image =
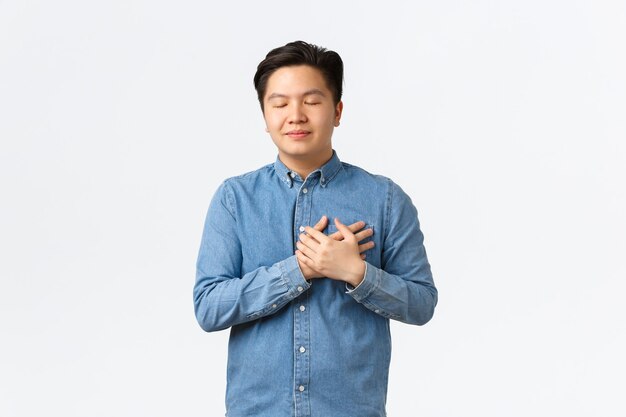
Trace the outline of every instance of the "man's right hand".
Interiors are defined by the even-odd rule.
[[[348,226],[349,230],[354,233],[358,243],[368,237],[372,236],[373,232],[372,229],[361,230],[365,227],[365,222],[359,221]],[[299,266],[306,280],[314,278],[322,278],[323,275],[298,260]],[[374,247],[374,242],[371,241],[364,244],[359,245],[359,250],[361,257],[364,261],[365,257],[364,252]],[[328,221],[327,216],[323,216],[313,228],[321,232],[327,227]],[[343,240],[343,235],[338,231],[327,236],[338,241]]]

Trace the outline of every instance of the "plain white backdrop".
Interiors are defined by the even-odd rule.
[[[393,323],[394,348],[388,399],[390,417],[625,416],[626,310],[623,303],[626,273],[626,4],[621,1],[564,1],[312,2],[90,1],[0,1],[0,415],[8,417],[45,416],[82,417],[194,417],[223,415],[227,332],[205,334],[194,321],[191,292],[204,215],[213,192],[222,180],[274,161],[277,152],[266,132],[251,80],[257,64],[270,49],[299,38],[338,51],[345,62],[344,118],[333,139],[340,159],[394,179],[410,195],[418,209],[440,299],[434,319],[423,328]]]

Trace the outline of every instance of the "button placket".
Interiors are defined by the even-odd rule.
[[[310,416],[310,399],[308,391],[308,387],[310,375],[310,359],[308,347],[310,343],[310,319],[309,312],[306,306],[312,288],[310,288],[298,301],[294,300],[294,349],[296,353],[294,360],[294,388],[297,395],[294,396],[295,404],[295,408],[298,416]]]
[[[312,286],[305,292],[303,286],[296,286],[299,296],[292,301],[294,318],[294,327],[293,348],[296,353],[294,363],[294,388],[296,395],[294,396],[296,416],[310,416],[310,399],[308,389],[310,374],[310,356],[309,352],[310,340],[310,319],[309,312],[306,307],[308,299],[311,295]],[[305,180],[297,195],[293,221],[294,229],[294,251],[295,244],[299,239],[299,234],[305,232],[305,226],[311,224],[311,209],[313,189],[319,178],[314,175]]]

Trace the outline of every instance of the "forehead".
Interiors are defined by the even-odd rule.
[[[268,79],[265,96],[266,98],[272,95],[285,95],[289,96],[303,94],[308,91],[317,90],[330,95],[330,91],[320,70],[316,68],[306,65],[300,65],[298,66],[290,66],[282,67],[273,72]]]

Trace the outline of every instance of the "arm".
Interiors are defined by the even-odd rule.
[[[199,324],[206,331],[216,331],[272,314],[311,287],[302,272],[310,272],[306,268],[300,269],[295,255],[269,266],[262,266],[243,275],[241,270],[242,258],[240,238],[237,232],[237,221],[234,208],[232,191],[226,182],[220,186],[212,200],[207,215],[197,263],[196,281],[193,292],[195,313]],[[326,228],[327,220],[325,216],[312,228],[320,232]],[[352,232],[356,232],[365,226],[365,222],[357,222],[347,227]],[[371,235],[371,230],[364,230],[356,234],[360,241]],[[342,234],[336,233],[328,237],[334,240],[343,240]],[[367,250],[372,245],[364,244],[359,247],[360,252]]]
[[[391,181],[389,195],[382,252],[381,269],[367,263],[364,278],[356,288],[348,286],[348,293],[358,302],[378,314],[410,324],[423,325],[431,319],[437,302],[438,294],[434,284],[429,264],[423,244],[423,235],[420,229],[416,210],[410,199],[399,186]]]
[[[195,313],[199,324],[206,331],[216,331],[272,314],[311,286],[304,278],[298,266],[295,255],[267,267],[260,267],[243,275],[241,270],[242,258],[240,239],[236,229],[237,221],[232,203],[232,190],[224,182],[219,188],[211,201],[207,215],[197,262],[196,282],[193,291]]]

